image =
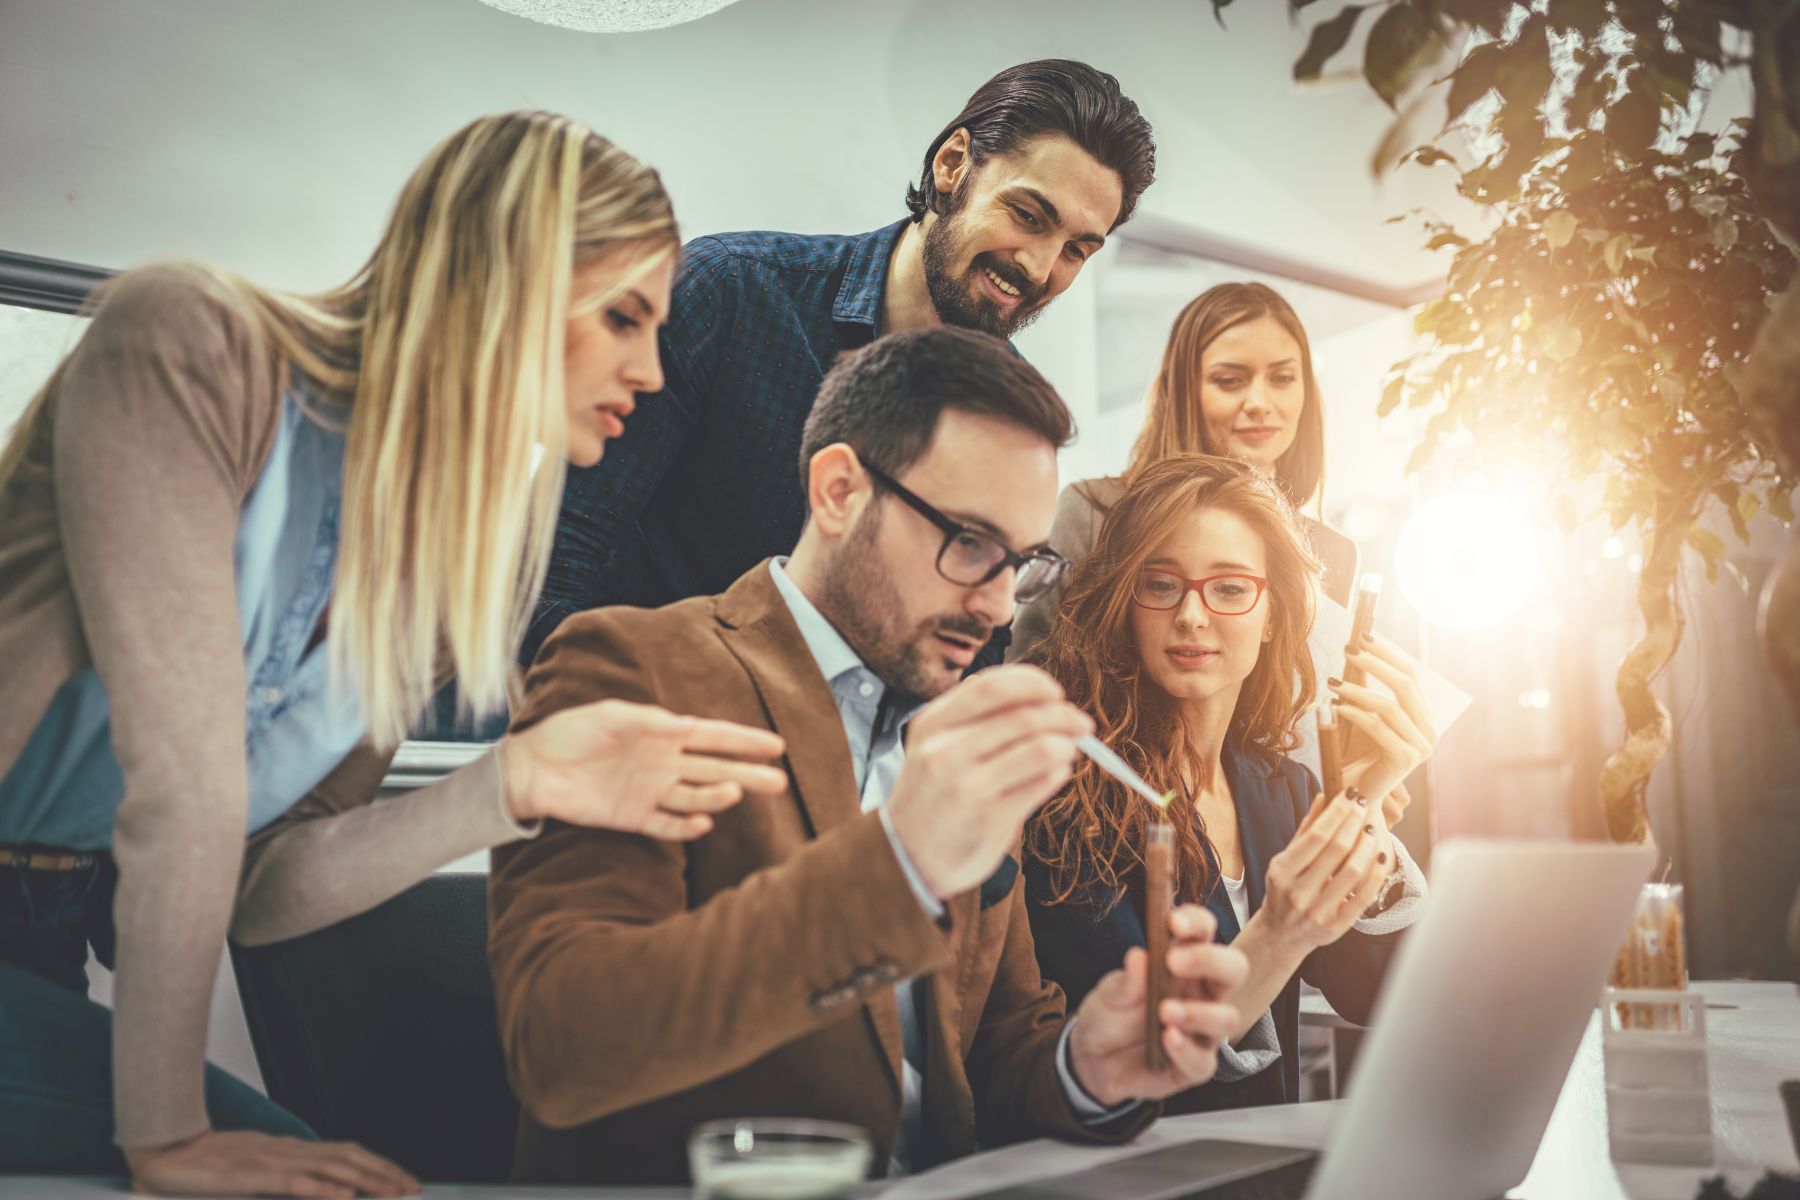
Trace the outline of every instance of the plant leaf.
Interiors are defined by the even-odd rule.
[[[1495,72],[1500,60],[1500,49],[1495,43],[1487,43],[1473,49],[1451,74],[1447,106],[1446,127],[1455,122],[1471,105],[1489,92],[1495,86]]]
[[[1405,374],[1396,374],[1385,386],[1377,408],[1377,417],[1385,417],[1399,406],[1405,382]]]
[[[1588,40],[1597,35],[1606,22],[1607,16],[1605,0],[1548,0],[1547,17],[1551,25],[1559,29],[1578,33]]]
[[[1614,234],[1607,242],[1603,252],[1604,261],[1610,273],[1616,276],[1620,273],[1630,248],[1631,239],[1626,233]]]
[[[1574,215],[1566,210],[1558,210],[1546,218],[1543,223],[1543,231],[1548,245],[1553,249],[1560,249],[1568,244],[1573,237],[1578,223]]]
[[[1559,324],[1549,331],[1544,340],[1544,346],[1546,353],[1559,362],[1565,362],[1575,356],[1580,350],[1583,343],[1583,336],[1580,330],[1573,325]]]
[[[1710,234],[1713,244],[1722,251],[1730,251],[1739,241],[1739,231],[1736,221],[1727,215],[1716,218],[1711,227]]]
[[[1395,108],[1399,97],[1409,90],[1419,72],[1426,50],[1434,40],[1435,30],[1432,20],[1420,9],[1406,3],[1389,6],[1372,27],[1365,47],[1363,69],[1364,78],[1390,108]]]
[[[1607,134],[1614,147],[1633,159],[1641,157],[1650,147],[1657,135],[1660,126],[1661,112],[1660,100],[1655,90],[1649,85],[1645,72],[1641,69],[1633,73],[1633,81],[1626,93],[1608,112],[1606,123]]]
[[[1359,4],[1348,6],[1336,15],[1314,27],[1305,51],[1292,69],[1295,81],[1309,81],[1318,79],[1324,65],[1346,45],[1366,5]]]
[[[1706,564],[1709,581],[1716,581],[1720,563],[1724,559],[1725,549],[1723,541],[1715,534],[1699,525],[1689,527],[1685,535],[1685,541],[1700,553]]]

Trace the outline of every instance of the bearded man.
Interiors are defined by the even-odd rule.
[[[604,470],[570,470],[548,575],[521,654],[529,665],[545,638],[571,613],[607,604],[654,606],[721,591],[753,564],[794,547],[807,507],[791,467],[820,381],[839,355],[890,333],[950,324],[1010,339],[1071,285],[1084,263],[1129,216],[1154,175],[1155,149],[1150,127],[1113,76],[1072,60],[1043,60],[1009,68],[982,85],[929,146],[918,183],[906,190],[907,217],[879,230],[854,236],[753,232],[700,237],[687,245],[660,345],[665,386],[608,446]],[[980,661],[998,661],[1005,630]]]

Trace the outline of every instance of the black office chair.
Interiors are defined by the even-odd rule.
[[[331,1140],[354,1140],[393,1160],[425,1181],[499,1183],[509,1176],[519,1108],[505,1077],[486,951],[486,876],[442,873],[426,880],[370,911],[298,939],[257,947],[232,947],[233,964],[253,1045],[269,1096]]]

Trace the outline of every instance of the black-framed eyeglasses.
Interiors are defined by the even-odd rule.
[[[1014,594],[1015,603],[1029,603],[1041,597],[1061,579],[1069,563],[1052,549],[1019,554],[992,535],[947,516],[866,460],[862,462],[870,476],[945,534],[936,562],[938,573],[949,582],[968,588],[985,585],[1009,567],[1015,569]]]

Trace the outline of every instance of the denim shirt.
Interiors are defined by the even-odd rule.
[[[247,834],[269,825],[315,786],[362,738],[367,728],[351,688],[332,686],[324,642],[307,649],[330,598],[337,556],[344,445],[343,431],[309,413],[309,382],[296,371],[286,396],[270,456],[241,511],[234,549],[234,567],[245,668],[245,741],[248,775]],[[84,851],[107,850],[125,785],[110,743],[108,700],[100,677],[91,667],[62,684],[18,759],[0,783],[0,844],[36,844]]]

